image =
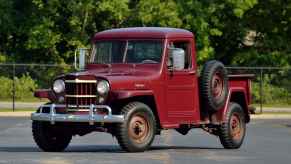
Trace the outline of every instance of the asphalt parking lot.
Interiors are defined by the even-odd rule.
[[[110,164],[119,163],[134,164],[153,163],[172,164],[177,163],[181,164],[192,163],[197,163],[201,164],[208,163],[236,163],[269,164],[290,163],[291,159],[291,117],[282,119],[278,118],[274,119],[253,119],[251,124],[247,126],[247,135],[243,146],[237,150],[227,150],[223,149],[217,137],[209,135],[201,130],[192,130],[188,135],[183,136],[172,130],[164,131],[161,136],[157,136],[151,150],[141,153],[127,153],[122,151],[119,147],[116,141],[111,135],[103,133],[95,133],[82,137],[75,137],[66,151],[61,153],[51,153],[41,152],[36,146],[32,139],[31,132],[31,122],[28,117],[0,117],[0,163],[25,163],[29,164],[40,163],[46,164],[91,163],[99,163]]]

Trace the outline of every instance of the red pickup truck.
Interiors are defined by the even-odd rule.
[[[109,30],[97,33],[93,38],[89,58],[80,53],[80,71],[59,76],[54,79],[51,89],[35,91],[35,96],[41,98],[48,98],[51,102],[40,106],[36,112],[31,114],[33,136],[37,145],[44,151],[63,151],[69,144],[73,136],[78,135],[82,136],[95,131],[107,132],[116,137],[122,149],[131,152],[145,151],[149,148],[155,136],[161,134],[162,130],[174,129],[185,136],[192,128],[201,128],[211,134],[218,136],[224,148],[231,149],[239,148],[243,142],[246,131],[246,125],[250,120],[248,107],[251,101],[250,84],[251,86],[250,75],[229,75],[221,62],[213,60],[205,63],[202,69],[198,72],[194,37],[192,33],[184,29],[149,27],[141,27],[137,28],[125,28]]]

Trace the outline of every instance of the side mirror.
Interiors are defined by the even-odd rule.
[[[169,53],[170,62],[169,60],[170,63],[168,67],[169,67],[173,70],[183,70],[185,66],[185,53],[183,49],[179,48],[171,48],[170,50],[170,55]]]
[[[75,69],[82,70],[86,69],[85,68],[86,62],[86,53],[88,53],[88,49],[86,48],[78,48],[77,50],[76,48],[75,55],[75,59],[74,63]],[[79,57],[77,57],[77,52],[79,55]]]

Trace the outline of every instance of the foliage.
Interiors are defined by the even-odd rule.
[[[280,104],[291,104],[290,102],[291,98],[290,89],[287,88],[283,86],[279,86],[266,82],[264,82],[262,86],[263,90],[262,97],[263,104],[273,105]],[[253,84],[252,82],[252,103],[260,103],[260,85],[258,82],[254,82]]]
[[[254,49],[251,49],[247,51],[242,51],[237,53],[235,58],[232,60],[232,64],[235,65],[246,65],[246,64],[250,66],[266,66],[272,67],[282,66],[280,67],[291,65],[290,60],[287,59],[291,54],[281,54],[283,53],[279,51],[267,52],[259,52]]]
[[[6,56],[1,54],[0,52],[0,63],[4,63],[6,60]]]
[[[196,46],[198,52],[197,57],[200,66],[204,61],[214,58],[222,61],[227,65],[260,66],[281,66],[288,67],[291,63],[291,12],[291,2],[287,0],[191,0],[78,0],[71,1],[63,0],[0,0],[0,63],[8,62],[23,63],[55,63],[62,64],[62,68],[26,68],[17,75],[27,72],[31,72],[30,76],[34,79],[40,79],[36,82],[30,81],[28,75],[18,78],[17,83],[28,83],[28,87],[34,88],[36,83],[42,87],[48,87],[53,77],[57,74],[65,72],[72,69],[65,64],[72,64],[76,47],[90,47],[90,41],[94,33],[104,30],[114,28],[144,26],[174,27],[187,29],[195,34]],[[268,83],[264,83],[266,102],[273,102],[272,97],[276,96],[280,97],[287,95],[289,81],[278,75],[268,78]],[[0,73],[1,77],[0,98],[10,96],[11,80],[2,76],[10,76],[11,69],[7,68],[1,68]],[[253,34],[252,44],[246,44],[246,39],[251,31]],[[254,83],[255,97],[258,93],[258,84]],[[32,93],[26,88],[17,88],[28,94]],[[26,95],[18,95],[19,100]],[[47,76],[42,76],[44,71]],[[281,87],[280,82],[285,82]]]
[[[275,70],[269,69],[271,70],[263,70],[262,73],[262,81],[259,77],[256,79],[254,79],[252,85],[253,103],[259,103],[260,101],[260,85],[262,85],[262,99],[264,104],[273,105],[290,105],[291,103],[291,88],[290,84],[291,78],[291,70],[289,69],[285,69]]]
[[[247,47],[242,47],[239,51],[234,58],[240,57],[240,59],[236,59],[235,63],[241,65],[251,65],[250,62],[258,65],[259,66],[290,66],[291,62],[291,50],[290,46],[291,42],[290,38],[291,36],[291,5],[290,1],[282,0],[259,0],[258,4],[256,5],[247,12],[244,17],[244,28],[247,30],[251,30],[256,32],[255,40],[255,44],[251,48]],[[243,54],[252,53],[244,57],[242,56],[241,51]],[[251,54],[255,57],[250,57]]]
[[[21,100],[26,99],[33,98],[33,93],[34,91],[37,87],[36,83],[27,73],[25,76],[25,74],[18,78],[16,76],[15,81],[15,96],[16,100]],[[0,99],[7,99],[12,98],[13,91],[13,79],[1,76],[0,79],[1,86],[0,89]]]
[[[61,0],[12,0],[10,1],[0,0],[0,62],[37,63],[64,63],[71,64],[74,58],[73,55],[76,48],[81,47],[90,47],[90,41],[94,33],[107,29],[125,27],[148,26],[167,26],[187,29],[193,32],[195,36],[198,53],[197,58],[199,64],[203,64],[207,60],[214,58],[222,61],[227,65],[242,65],[247,66],[251,65],[270,66],[289,66],[291,62],[291,50],[289,45],[291,44],[290,18],[291,10],[291,2],[284,0],[193,0],[102,0],[97,1],[93,0],[77,0],[73,1]],[[254,34],[254,44],[246,45],[245,40],[251,30]]]
[[[244,0],[240,1],[230,0],[208,0],[204,1],[192,0],[113,0],[109,1],[105,0],[78,0],[74,1],[58,0],[14,0],[10,1],[0,0],[0,28],[1,39],[0,44],[0,52],[8,57],[6,61],[25,62],[30,63],[34,62],[47,63],[71,63],[73,59],[73,53],[77,47],[89,47],[91,38],[95,32],[111,28],[141,26],[166,26],[184,28],[194,32],[196,35],[198,54],[198,59],[200,63],[214,57],[225,60],[230,63],[225,55],[234,48],[235,51],[238,46],[239,40],[242,38],[244,30],[242,23],[246,12],[253,8],[258,0]]]
[[[181,27],[182,25],[182,21],[180,17],[179,18],[179,13],[177,9],[177,5],[174,1],[170,0],[169,1],[151,0],[141,0],[135,7],[134,9],[136,13],[136,19],[135,23],[139,26],[151,26],[172,27]]]

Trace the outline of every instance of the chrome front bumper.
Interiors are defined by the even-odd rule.
[[[112,111],[110,107],[106,105],[95,105],[91,104],[89,107],[89,114],[84,115],[70,114],[57,114],[56,112],[56,108],[63,108],[67,107],[64,105],[54,104],[50,104],[48,105],[44,105],[40,106],[40,108],[39,113],[32,113],[31,116],[31,120],[42,121],[47,121],[51,123],[51,124],[55,124],[55,122],[88,122],[91,126],[95,123],[122,123],[124,120],[124,115],[112,115]],[[101,109],[106,109],[109,113],[106,115],[95,114],[95,112]],[[43,113],[43,108],[45,107],[50,108],[50,112],[48,113]]]

